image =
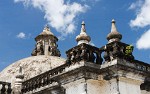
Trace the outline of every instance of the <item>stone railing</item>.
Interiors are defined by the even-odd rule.
[[[136,67],[136,69],[141,70],[139,71],[144,71],[146,74],[148,72],[149,75],[150,71],[150,64],[145,63],[141,61],[135,60],[131,63],[134,63]]]
[[[120,42],[111,42],[113,43],[106,44],[104,48],[103,46],[105,53],[104,51],[104,56],[103,56],[106,62],[108,62],[114,59],[118,58],[122,59],[120,58],[130,61],[134,60],[134,56],[132,55],[133,47],[133,46]]]
[[[56,84],[57,83],[58,84],[57,80],[53,78],[55,77],[55,76],[60,74],[64,72],[65,72],[65,68],[69,65],[67,64],[63,64],[65,65],[62,65],[54,69],[48,71],[42,74],[36,76],[30,79],[23,82],[22,85],[22,92],[24,93],[29,92],[35,90],[37,90],[39,88],[44,87],[48,85],[53,85],[55,83]]]
[[[86,44],[82,43],[84,44],[81,44],[77,46],[75,46],[75,47],[71,49],[66,52],[67,56],[67,61],[66,62],[70,64],[78,62],[83,60],[88,62],[92,62],[98,64],[102,64],[103,59],[102,58],[101,56],[102,50],[99,49],[99,48]]]
[[[0,81],[0,88],[1,86],[0,90],[0,94],[11,94],[12,89],[11,88],[11,83],[5,82]]]

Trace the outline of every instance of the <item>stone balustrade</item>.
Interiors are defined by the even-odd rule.
[[[1,86],[0,90],[0,94],[11,94],[12,89],[11,88],[11,83],[5,82],[0,81],[0,88]]]
[[[54,79],[55,76],[64,72],[65,72],[65,68],[69,65],[68,64],[64,64],[64,65],[58,67],[54,69],[48,71],[42,74],[36,76],[30,79],[23,82],[22,85],[22,92],[24,93],[32,91],[45,86],[55,83],[57,83],[56,79]]]
[[[137,69],[141,71],[143,71],[147,74],[148,73],[149,75],[150,71],[150,65],[141,61],[135,60],[132,62],[131,63],[135,64],[136,69]]]
[[[112,60],[117,58],[124,59],[130,61],[134,60],[134,56],[132,54],[133,50],[133,46],[120,42],[111,42],[113,43],[106,44],[104,48],[103,46],[103,48],[105,52],[104,51],[104,56],[103,56],[106,62],[112,61]]]
[[[82,60],[88,62],[92,62],[98,64],[100,64],[101,65],[103,60],[101,56],[102,50],[101,50],[98,48],[84,43],[82,44],[81,44],[77,46],[75,46],[75,47],[71,49],[66,52],[67,56],[67,61],[66,62],[70,64],[71,64],[82,61]]]

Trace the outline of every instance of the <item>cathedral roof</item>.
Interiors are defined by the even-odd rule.
[[[50,56],[40,55],[38,56],[33,56],[23,59],[20,60],[10,65],[0,72],[0,80],[2,81],[9,82],[13,83],[11,84],[14,85],[15,79],[15,78],[18,74],[18,73],[20,66],[22,67],[22,71],[24,72],[22,72],[24,75],[24,80],[30,79],[31,78],[35,76],[45,72],[61,65],[65,63],[65,59],[61,58],[62,57]]]

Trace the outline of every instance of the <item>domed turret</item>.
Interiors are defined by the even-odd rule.
[[[33,50],[32,55],[33,56],[41,55],[56,56],[60,56],[60,51],[56,48],[59,46],[55,43],[58,41],[58,38],[55,36],[54,35],[50,30],[50,29],[47,25],[43,30],[43,32],[38,35],[35,39],[36,43],[36,48]]]
[[[122,39],[122,35],[118,32],[116,27],[115,24],[115,20],[113,18],[112,23],[111,31],[107,36],[107,41],[108,39],[109,43],[115,41],[120,41]]]
[[[86,33],[85,25],[84,20],[81,25],[82,25],[80,34],[76,37],[76,41],[78,42],[78,45],[84,43],[89,44],[89,43],[91,40],[90,35],[89,37]]]

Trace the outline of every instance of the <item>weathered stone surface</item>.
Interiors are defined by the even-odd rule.
[[[22,66],[24,76],[24,80],[25,80],[29,79],[35,76],[45,72],[61,65],[65,63],[65,59],[59,57],[51,56],[46,56],[43,55],[39,56],[34,56],[23,59],[20,60],[10,65],[2,71],[0,73],[0,80],[2,81],[11,82],[12,84],[13,85],[14,85],[15,77],[17,74],[19,70],[19,67]]]

